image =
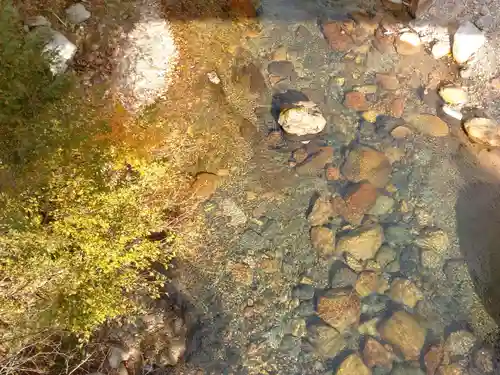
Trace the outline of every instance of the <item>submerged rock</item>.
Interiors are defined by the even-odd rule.
[[[324,321],[339,331],[342,332],[346,331],[350,326],[359,324],[361,308],[361,303],[358,296],[354,291],[347,290],[338,292],[331,296],[323,296],[318,300],[317,311],[318,316]]]
[[[483,46],[486,41],[485,34],[472,23],[467,21],[460,25],[453,38],[453,46],[452,50],[455,61],[460,64],[464,63]]]
[[[409,117],[408,122],[415,130],[424,135],[436,137],[441,137],[445,136],[449,134],[449,128],[447,124],[442,120],[438,117],[433,115],[427,114],[422,114]]]
[[[414,308],[418,302],[423,299],[423,295],[419,288],[411,281],[406,279],[396,278],[392,283],[390,288],[389,295],[395,302],[401,303],[409,307]]]
[[[342,334],[334,328],[324,325],[325,326],[313,325],[309,330],[309,340],[317,353],[321,357],[328,358],[332,358],[336,356],[339,352],[345,348],[346,344],[345,340]]]
[[[407,360],[416,360],[420,357],[420,353],[424,344],[426,335],[425,329],[420,326],[413,316],[403,311],[399,311],[392,314],[392,316],[381,325],[379,329],[379,332],[382,338],[400,350]]]
[[[340,237],[337,244],[337,250],[342,253],[348,253],[360,260],[365,260],[374,258],[376,253],[382,244],[384,239],[384,235],[383,228],[377,224],[373,224],[362,227],[352,231],[351,232]]]
[[[349,153],[344,164],[342,165],[341,170],[342,174],[349,180],[355,182],[360,182],[364,180],[368,181],[376,187],[381,188],[385,186],[388,183],[392,169],[390,161],[385,154],[372,148],[365,146],[355,146]]]
[[[372,373],[370,369],[364,364],[361,358],[358,354],[352,354],[345,358],[344,360],[340,365],[335,375],[371,375]]]
[[[466,92],[462,88],[456,87],[444,87],[439,90],[439,94],[443,100],[447,103],[455,105],[462,105],[468,103],[468,96]]]
[[[313,135],[322,131],[326,125],[326,121],[314,102],[297,102],[293,108],[286,109],[281,112],[279,116],[278,122],[282,127],[285,132],[297,136]]]
[[[385,346],[375,339],[371,337],[367,337],[363,350],[363,355],[364,361],[368,367],[372,368],[376,366],[391,369],[394,356],[392,352],[388,346]]]
[[[445,342],[444,347],[445,352],[452,356],[460,356],[467,355],[471,351],[474,346],[476,342],[476,338],[470,331],[461,330],[450,333]]]
[[[324,227],[317,226],[312,228],[310,234],[311,238],[311,242],[314,248],[318,250],[322,255],[332,255],[335,250],[335,233],[331,229]]]
[[[472,141],[494,147],[500,147],[500,128],[497,122],[491,119],[485,118],[474,118],[464,123],[464,128],[467,134]]]

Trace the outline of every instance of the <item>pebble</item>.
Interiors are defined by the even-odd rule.
[[[229,270],[235,282],[244,285],[248,286],[252,284],[253,280],[253,272],[251,268],[247,265],[243,263],[235,263],[228,265]]]
[[[329,196],[324,195],[319,197],[315,202],[312,209],[310,215],[309,213],[308,220],[311,226],[320,226],[328,223],[329,219],[335,215],[331,200]]]
[[[229,226],[238,226],[243,225],[247,222],[247,218],[245,214],[241,208],[231,199],[224,199],[221,204],[221,205],[223,211],[223,215],[231,217],[230,218]]]
[[[336,181],[340,179],[341,177],[340,169],[336,166],[330,166],[326,168],[325,173],[326,179],[329,181]]]
[[[342,174],[349,180],[355,182],[359,182],[366,180],[376,187],[381,188],[385,186],[389,181],[392,169],[390,161],[385,154],[372,148],[365,146],[355,146],[349,153],[341,169]]]
[[[392,364],[394,356],[389,346],[385,346],[375,339],[371,337],[368,337],[365,342],[363,350],[363,357],[364,361],[368,367],[372,368],[376,366],[385,368],[390,370],[392,368]]]
[[[425,341],[426,334],[425,329],[420,326],[413,316],[406,312],[402,311],[399,311],[392,314],[392,316],[381,325],[379,329],[379,332],[382,338],[400,350],[407,360],[416,360],[420,357],[420,353]]]
[[[384,268],[392,262],[397,259],[397,253],[394,249],[387,245],[382,245],[384,246],[381,246],[377,253],[375,258],[382,268]]]
[[[351,287],[357,283],[358,276],[353,270],[346,266],[341,262],[336,262],[339,263],[338,267],[332,266],[332,270],[335,268],[332,272],[333,274],[330,281],[330,286],[335,289],[336,288],[342,288]]]
[[[484,33],[476,27],[473,23],[466,21],[459,26],[453,38],[453,45],[452,49],[453,57],[458,64],[463,64],[485,44],[486,38]]]
[[[403,223],[398,225],[392,225],[386,228],[384,234],[385,232],[385,238],[386,242],[390,245],[396,246],[406,245],[412,241],[412,236],[409,227]]]
[[[465,369],[461,366],[458,364],[452,364],[448,365],[440,366],[437,372],[437,375],[466,375]]]
[[[346,347],[346,343],[344,338],[342,334],[335,329],[331,327],[323,325],[312,325],[309,330],[309,340],[316,352],[320,357],[327,358],[333,358],[341,351]]]
[[[335,233],[331,229],[324,227],[318,226],[311,228],[310,236],[313,247],[319,251],[321,255],[325,256],[332,255],[335,251]]]
[[[364,85],[362,86],[358,86],[354,87],[354,91],[360,92],[366,95],[367,94],[375,94],[377,91],[377,86],[375,85]]]
[[[436,228],[426,228],[421,231],[415,242],[417,246],[424,250],[434,251],[439,254],[444,254],[447,252],[450,242],[447,233],[440,229]]]
[[[431,50],[432,56],[436,59],[440,59],[450,54],[451,52],[451,46],[449,41],[439,41],[433,45]]]
[[[468,101],[468,96],[466,92],[462,88],[456,87],[444,87],[439,90],[439,94],[444,101],[449,104],[456,105],[465,105]]]
[[[476,338],[470,331],[461,330],[450,333],[445,342],[444,347],[445,352],[452,356],[463,356],[469,354],[476,342]]]
[[[276,61],[283,61],[287,60],[287,48],[284,46],[280,46],[272,53],[271,58],[271,60]]]
[[[494,361],[494,355],[493,350],[488,348],[482,347],[475,351],[473,357],[474,366],[484,373],[488,374],[493,372],[495,370]]]
[[[192,193],[194,196],[202,201],[205,201],[211,198],[217,189],[220,181],[220,177],[211,173],[204,172],[197,174],[195,180],[192,185],[191,188]]]
[[[419,301],[423,299],[423,295],[419,288],[410,280],[400,278],[396,278],[391,284],[390,290],[388,294],[392,300],[396,302],[401,303],[413,309]]]
[[[281,111],[278,122],[286,133],[298,136],[314,135],[319,133],[326,127],[326,120],[323,116],[315,103],[308,101],[310,102],[296,102],[293,108],[286,109]]]
[[[377,326],[379,325],[380,319],[377,317],[371,319],[364,322],[358,326],[358,333],[362,335],[365,335],[375,337],[379,337],[379,332],[378,334]]]
[[[444,353],[442,345],[434,345],[429,348],[424,356],[424,361],[427,372],[427,375],[435,375],[444,358]]]
[[[308,284],[300,284],[295,287],[292,291],[292,297],[301,300],[309,300],[313,298],[315,293],[315,290],[313,286]]]
[[[342,290],[331,296],[324,296],[319,298],[317,306],[317,313],[320,318],[331,326],[338,330],[339,332],[343,332],[353,325],[357,325],[359,321],[361,309],[361,303],[357,294],[350,290]]]
[[[413,55],[421,51],[422,47],[422,44],[418,34],[411,32],[405,32],[398,37],[395,42],[395,46],[397,51],[400,55]]]
[[[353,353],[344,359],[337,370],[336,375],[372,375],[371,371],[364,363],[361,358],[358,354]]]
[[[500,147],[500,128],[496,121],[486,118],[473,118],[473,119],[466,121],[464,125],[464,128],[468,136],[472,141],[483,144],[489,146],[496,147]]]
[[[405,126],[398,126],[391,131],[391,136],[396,139],[402,139],[410,137],[413,133],[411,129]]]
[[[337,250],[342,253],[349,253],[355,258],[361,260],[373,259],[384,240],[384,232],[382,227],[376,223],[371,225],[366,225],[341,236],[337,243]]]
[[[348,22],[340,21],[335,21],[322,24],[322,29],[323,33],[331,48],[337,51],[344,52],[348,51],[350,48],[354,46],[354,42],[352,38],[348,33],[352,26]]]
[[[365,271],[360,273],[357,280],[355,284],[355,290],[361,297],[365,297],[378,292],[380,284],[379,277],[376,272],[369,271]]]
[[[435,137],[441,137],[445,136],[449,134],[449,128],[447,124],[442,120],[438,117],[433,115],[427,114],[422,114],[418,115],[414,115],[409,117],[408,122],[415,130],[424,135]]]
[[[292,77],[295,75],[294,66],[292,62],[288,61],[273,61],[268,64],[268,73],[276,76],[283,77]]]
[[[66,16],[69,21],[73,24],[79,24],[87,20],[91,17],[91,14],[85,7],[82,3],[76,3],[66,9]]]
[[[375,81],[377,85],[379,85],[382,89],[386,90],[393,91],[398,89],[400,84],[398,79],[397,79],[396,75],[389,73],[377,73],[375,77]]]
[[[377,189],[372,185],[368,183],[360,183],[350,187],[345,198],[346,208],[343,215],[344,219],[350,223],[360,225],[365,214],[375,205],[377,197]]]
[[[379,195],[376,200],[374,205],[368,212],[368,214],[373,215],[379,215],[377,216],[385,215],[391,212],[392,212],[395,203],[393,198],[385,195]]]
[[[293,151],[292,156],[292,157],[296,163],[296,164],[300,164],[306,160],[308,156],[308,153],[304,147],[302,147]]]
[[[345,94],[345,96],[343,104],[348,108],[357,111],[367,111],[368,109],[368,103],[367,103],[365,94],[361,92],[356,91],[352,91]]]
[[[327,164],[331,163],[333,158],[334,153],[334,149],[330,146],[321,147],[321,148],[302,163],[296,166],[295,170],[298,175],[305,176],[313,176],[318,174],[318,172],[323,170]]]

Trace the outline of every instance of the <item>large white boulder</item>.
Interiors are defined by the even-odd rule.
[[[467,21],[461,24],[454,36],[452,51],[455,61],[463,65],[468,60],[485,44],[486,38],[483,32],[470,22]]]
[[[67,39],[63,34],[59,32],[54,30],[50,30],[50,38],[44,48],[44,52],[51,55],[52,59],[50,63],[50,68],[53,74],[57,75],[65,72],[68,66],[68,62],[75,56],[77,49],[76,45]]]

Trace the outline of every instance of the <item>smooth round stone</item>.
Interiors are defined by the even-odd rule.
[[[402,55],[413,55],[421,51],[422,44],[418,34],[411,32],[405,32],[399,36],[396,40],[395,45],[397,52]]]
[[[293,298],[297,298],[300,300],[309,300],[313,298],[315,293],[315,288],[311,285],[306,284],[302,284],[295,287],[292,292],[292,296]]]
[[[468,136],[472,141],[494,147],[500,146],[500,128],[498,124],[494,120],[486,118],[474,118],[464,123],[464,128]]]
[[[449,104],[456,105],[462,105],[468,103],[468,96],[466,92],[462,88],[456,87],[444,87],[439,90],[439,94],[444,101]]]
[[[418,115],[411,116],[408,120],[409,125],[418,132],[424,135],[435,137],[441,137],[449,135],[449,128],[447,124],[442,120],[438,117],[433,115],[427,114],[422,114]]]

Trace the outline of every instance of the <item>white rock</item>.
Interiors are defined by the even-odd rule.
[[[219,77],[215,71],[212,71],[207,73],[207,76],[210,82],[216,85],[218,85],[222,82],[221,81]]]
[[[458,120],[462,120],[463,116],[461,112],[447,105],[444,105],[442,108],[443,112],[449,116]]]
[[[451,47],[449,41],[438,41],[438,42],[434,44],[431,50],[432,55],[435,59],[439,59],[448,55],[451,51]]]
[[[247,222],[247,218],[245,214],[241,208],[231,199],[224,199],[221,204],[224,216],[230,217],[229,226],[237,226],[245,224]]]
[[[128,360],[130,356],[129,352],[124,350],[125,349],[118,347],[114,346],[110,348],[108,355],[108,362],[111,368],[115,369],[119,368],[121,363],[124,361]]]
[[[83,22],[90,18],[91,14],[85,7],[82,3],[77,3],[67,8],[65,12],[66,12],[67,19],[72,23],[74,24],[78,24]]]
[[[299,136],[310,135],[316,134],[322,131],[326,125],[326,120],[313,102],[296,102],[297,107],[289,109],[283,110],[280,114],[278,122],[282,127],[285,132],[291,134]]]
[[[471,22],[467,21],[460,26],[454,36],[453,47],[453,56],[456,62],[460,64],[464,63],[475,53],[483,46],[486,40],[484,33],[480,30],[473,24]]]
[[[474,118],[467,121],[464,125],[465,130],[467,134],[472,141],[495,147],[500,147],[500,128],[496,121],[486,118]]]
[[[45,53],[52,55],[53,58],[50,64],[50,68],[53,74],[57,75],[65,72],[67,68],[69,61],[73,58],[78,48],[61,33],[57,31],[51,30],[51,37],[48,43],[45,45],[44,50]]]
[[[403,42],[407,43],[415,47],[419,47],[421,45],[421,41],[419,36],[418,35],[418,34],[411,32],[405,32],[399,36],[399,40]]]

